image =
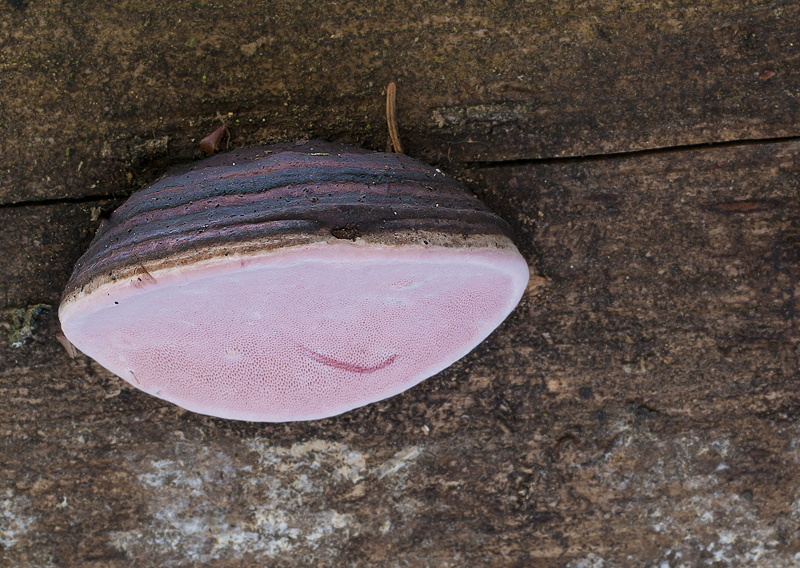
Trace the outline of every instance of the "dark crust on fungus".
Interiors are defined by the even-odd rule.
[[[144,285],[154,280],[152,272],[233,255],[245,257],[277,249],[343,239],[367,245],[403,246],[408,245],[466,248],[510,248],[510,227],[467,192],[457,181],[432,167],[403,155],[378,153],[331,143],[315,141],[244,149],[215,156],[189,166],[177,168],[152,185],[133,194],[99,230],[89,249],[79,260],[65,290],[62,303],[92,291],[105,284],[132,277]]]

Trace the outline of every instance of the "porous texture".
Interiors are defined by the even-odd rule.
[[[402,155],[382,154],[319,141],[247,149],[225,154],[174,171],[133,196],[112,215],[76,266],[59,309],[63,332],[76,347],[138,388],[194,411],[220,417],[257,421],[307,420],[331,416],[403,391],[462,358],[504,320],[522,296],[530,272],[510,239],[508,226],[443,172]]]
[[[197,412],[220,417],[257,421],[305,420],[331,416],[401,392],[462,358],[499,324],[518,303],[528,278],[527,266],[518,253],[413,247],[379,247],[337,242],[271,252],[245,262],[235,259],[210,267],[189,268],[153,277],[145,286],[133,286],[127,281],[108,285],[64,307],[61,313],[63,331],[83,351],[142,390]]]

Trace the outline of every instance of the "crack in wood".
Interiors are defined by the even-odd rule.
[[[483,169],[542,164],[593,162],[608,160],[613,160],[701,150],[707,150],[776,144],[796,141],[800,141],[800,135],[779,137],[746,139],[678,145],[618,152],[569,156],[556,156],[533,158],[519,158],[491,161],[467,160],[463,162],[464,167],[469,168]],[[7,203],[0,203],[0,210],[5,209],[70,204],[81,204],[107,200],[127,199],[131,194],[108,194],[33,200],[24,200]]]
[[[689,144],[598,154],[590,154],[570,156],[557,156],[533,158],[518,158],[506,160],[486,161],[465,161],[464,165],[470,168],[483,169],[531,165],[539,165],[590,162],[625,159],[703,150],[713,150],[725,148],[751,147],[786,143],[800,140],[800,135],[779,137],[735,140]]]
[[[29,207],[36,207],[58,205],[83,204],[114,200],[123,200],[128,198],[131,194],[111,194],[107,195],[93,195],[78,197],[70,197],[33,200],[25,200],[6,203],[0,203],[0,209],[9,209]]]

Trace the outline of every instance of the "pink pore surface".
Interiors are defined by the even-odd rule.
[[[499,325],[518,303],[530,275],[524,259],[515,251],[483,251],[413,247],[375,247],[336,242],[289,249],[245,260],[227,259],[211,266],[186,268],[159,275],[145,286],[128,281],[111,284],[61,308],[62,329],[73,345],[140,389],[195,412],[226,418],[256,421],[308,420],[331,416],[400,393],[463,357]]]

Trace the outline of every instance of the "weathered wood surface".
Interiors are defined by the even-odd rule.
[[[0,346],[0,565],[19,566],[663,566],[793,566],[800,562],[800,410],[797,315],[800,269],[800,143],[799,8],[791,2],[602,3],[591,7],[567,2],[442,6],[436,14],[410,4],[301,3],[180,3],[164,9],[145,1],[108,5],[11,2],[0,7],[2,139],[0,143],[0,323],[9,337]],[[400,84],[400,126],[409,154],[444,164],[514,226],[520,249],[538,273],[518,310],[486,342],[458,364],[399,397],[330,420],[288,425],[245,424],[193,415],[136,391],[83,356],[70,361],[54,337],[58,329],[54,309],[72,267],[99,223],[132,189],[198,154],[195,142],[230,111],[235,145],[317,136],[381,149],[385,143],[380,89],[391,78]],[[726,140],[758,142],[644,152],[634,150]],[[560,159],[555,156],[629,152],[618,156]]]
[[[158,2],[79,3],[11,0],[0,9],[0,66],[4,92],[0,102],[0,155],[0,202],[126,193],[163,172],[165,165],[199,156],[196,141],[218,126],[217,114],[232,113],[235,146],[267,140],[319,137],[384,149],[386,136],[379,97],[385,84],[398,81],[400,126],[407,152],[428,162],[490,160],[595,154],[717,141],[796,135],[800,116],[800,6],[796,1],[754,2],[742,0],[682,2],[614,1],[449,2],[433,10],[416,2],[254,2],[250,0]]]

